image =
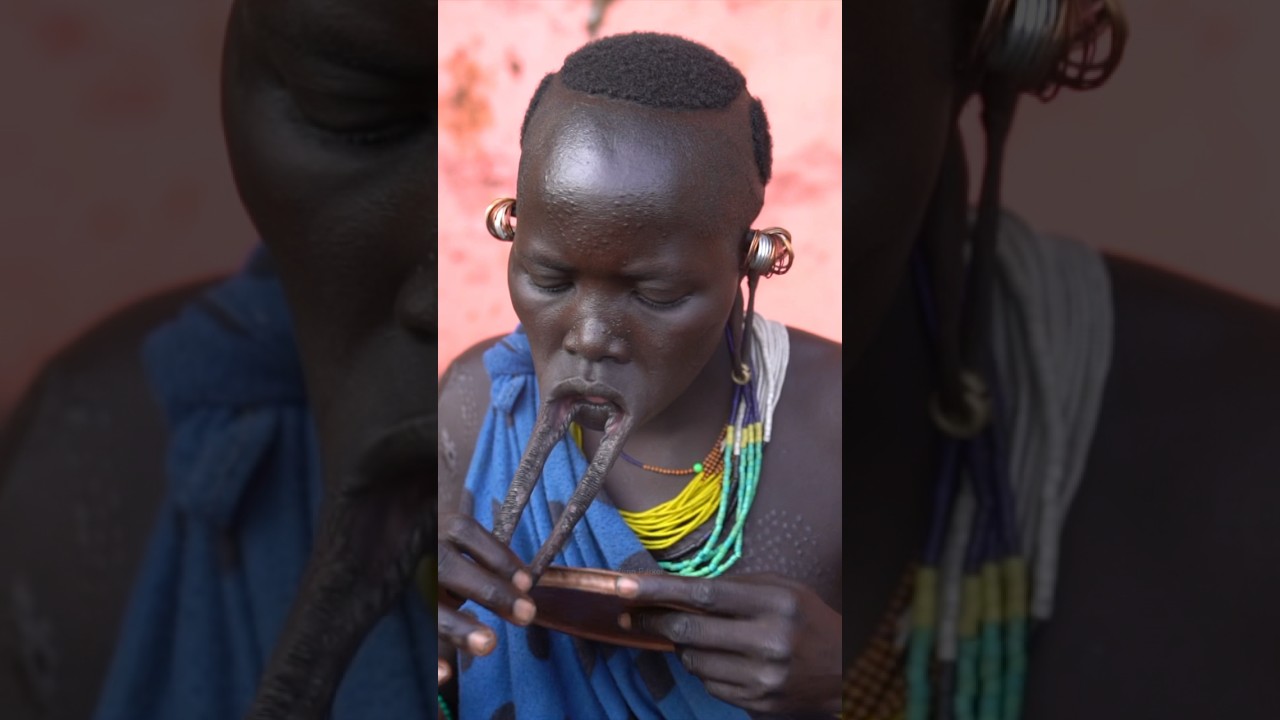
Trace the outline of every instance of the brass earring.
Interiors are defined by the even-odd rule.
[[[1127,20],[1118,0],[1096,0],[1086,6],[1069,0],[989,0],[987,11],[978,35],[977,52],[984,57],[988,69],[1010,79],[1018,90],[1029,92],[1047,100],[1063,87],[1079,90],[1093,89],[1103,84],[1114,72],[1122,58],[1128,35]]]
[[[500,198],[493,201],[485,211],[485,222],[488,232],[495,238],[499,240],[509,242],[515,238],[515,231],[510,221],[515,216],[516,200],[512,198]]]
[[[749,273],[761,274],[765,277],[785,274],[791,267],[795,256],[790,232],[780,227],[772,227],[761,230],[752,230],[748,248],[744,258],[744,269]]]

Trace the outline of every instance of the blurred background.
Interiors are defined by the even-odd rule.
[[[138,299],[191,280],[234,271],[256,240],[231,183],[219,131],[217,82],[221,34],[229,2],[170,3],[157,0],[4,0],[0,8],[0,277],[0,418],[4,417],[43,361],[108,314]],[[1124,63],[1109,86],[1089,94],[1065,93],[1051,104],[1024,103],[1012,139],[1005,192],[1006,203],[1041,229],[1066,233],[1107,249],[1145,258],[1259,299],[1280,304],[1280,136],[1280,109],[1271,75],[1280,57],[1271,35],[1280,22],[1280,5],[1233,0],[1127,0],[1132,36]],[[792,274],[762,284],[761,311],[838,340],[841,319],[838,295],[831,293],[840,262],[840,4],[818,0],[758,3],[741,0],[616,0],[605,7],[599,34],[649,28],[679,33],[707,43],[741,67],[753,92],[763,98],[774,128],[776,174],[761,221],[793,229],[801,258]],[[591,0],[474,2],[440,2],[439,71],[441,130],[442,366],[469,343],[513,327],[502,278],[505,247],[484,233],[480,215],[491,198],[513,192],[519,121],[537,80],[588,39]]]

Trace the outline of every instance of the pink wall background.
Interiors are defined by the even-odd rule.
[[[139,0],[104,3],[88,0],[3,0],[0,4],[0,419],[44,360],[104,316],[146,294],[237,266],[256,239],[237,199],[224,155],[218,112],[218,67],[228,1],[185,3]]]
[[[115,308],[167,286],[235,268],[255,241],[226,168],[217,114],[218,50],[229,0],[183,3],[154,0],[4,0],[0,8],[0,417],[46,357]],[[1280,99],[1271,88],[1280,59],[1273,28],[1280,27],[1280,5],[1242,0],[1126,0],[1134,35],[1120,73],[1101,91],[1024,105],[1012,141],[1005,193],[1007,204],[1044,229],[1068,232],[1093,244],[1149,258],[1245,293],[1280,304]],[[504,248],[484,233],[480,215],[491,197],[511,192],[519,120],[536,80],[586,39],[587,1],[500,4],[487,8],[448,1],[441,3],[442,245],[445,260],[443,361],[473,339],[510,329],[500,282]],[[777,173],[762,222],[785,224],[795,231],[801,258],[792,274],[765,282],[760,306],[788,321],[839,337],[839,316],[787,303],[838,267],[838,233],[819,229],[832,187],[840,182],[838,132],[826,141],[815,128],[839,125],[839,95],[820,94],[793,114],[786,107],[789,85],[823,73],[838,88],[839,7],[819,23],[825,2],[754,3],[724,0],[616,1],[608,8],[602,34],[643,27],[684,33],[713,45],[746,71],[752,91],[764,97],[775,129]],[[776,32],[787,38],[778,59],[753,57],[753,39]],[[451,280],[485,283],[487,294],[469,300],[449,291]],[[518,75],[508,68],[511,57],[526,58]]]
[[[706,0],[693,2],[618,2],[607,7],[599,35],[645,30],[673,32],[708,45],[734,63],[746,75],[749,91],[763,100],[774,140],[774,172],[757,226],[781,225],[792,232],[798,258],[790,273],[762,281],[756,303],[762,314],[837,340],[841,337],[840,281],[841,251],[841,5],[833,0],[759,3]],[[588,41],[589,2],[441,2],[439,13],[440,212],[441,304],[440,369],[477,340],[510,331],[516,324],[506,286],[506,260],[510,245],[492,239],[483,227],[483,211],[495,197],[515,195],[519,131],[529,99],[544,74],[560,69],[563,58]]]

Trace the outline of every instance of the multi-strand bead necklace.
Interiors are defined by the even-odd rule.
[[[846,672],[843,715],[846,720],[926,720],[934,717],[961,720],[1017,720],[1021,717],[1028,654],[1027,609],[1029,590],[1026,567],[1018,541],[1014,498],[1008,474],[998,386],[993,388],[994,419],[973,439],[944,437],[936,480],[932,518],[921,565],[908,573],[871,643]],[[933,299],[922,258],[915,256],[913,271],[928,327],[936,334]]]
[[[679,557],[658,560],[659,567],[670,573],[690,577],[717,577],[733,566],[741,557],[744,527],[757,493],[765,438],[764,425],[756,393],[756,372],[750,372],[746,384],[735,384],[729,421],[705,459],[687,469],[671,469],[645,464],[624,452],[623,459],[647,471],[670,476],[692,475],[692,479],[676,497],[650,509],[636,512],[619,511],[622,517],[636,534],[642,545],[652,552],[667,551],[714,519],[711,531],[696,547],[679,553]],[[726,325],[730,355],[734,356],[732,332]],[[574,433],[581,447],[580,430],[575,425]]]

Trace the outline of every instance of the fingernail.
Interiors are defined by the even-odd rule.
[[[438,659],[438,684],[441,685],[447,682],[451,676],[451,670],[448,663]]]
[[[531,601],[523,599],[518,599],[513,606],[513,617],[520,625],[526,625],[532,621],[536,612],[535,606]]]
[[[519,570],[514,575],[512,579],[513,583],[523,592],[528,592],[532,586],[532,579],[530,574],[524,570]]]
[[[624,577],[616,580],[615,585],[616,590],[622,597],[634,597],[638,594],[639,588],[638,583],[633,579]]]
[[[468,634],[468,644],[473,654],[478,655],[487,655],[492,649],[496,641],[491,632],[481,631],[476,631]]]
[[[632,619],[629,613],[623,613],[617,618],[618,625],[625,630],[632,630]]]

